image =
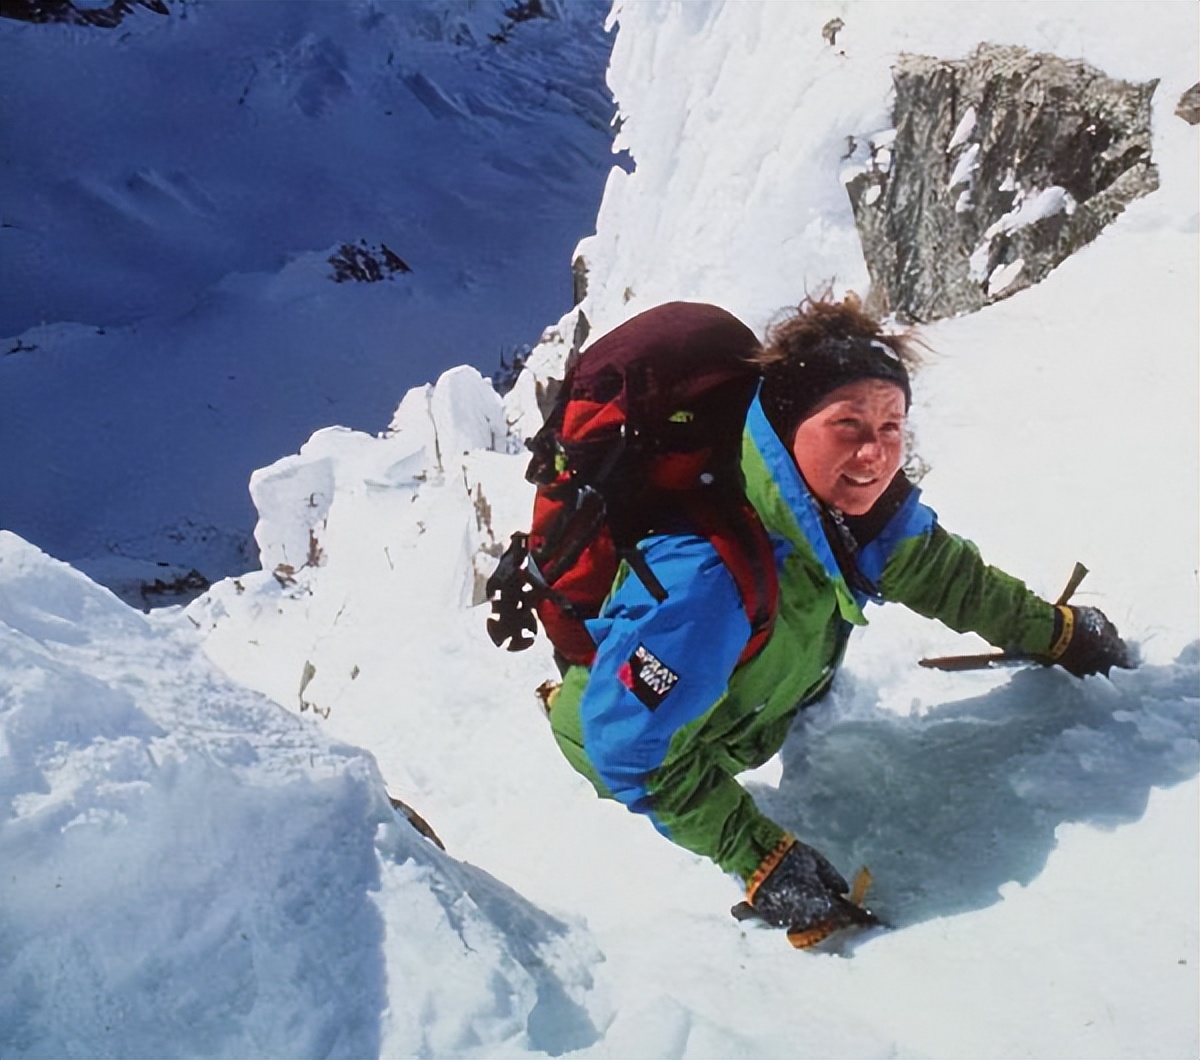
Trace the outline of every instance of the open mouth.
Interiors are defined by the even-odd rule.
[[[874,476],[863,478],[846,474],[842,474],[842,478],[849,486],[861,488],[872,486],[878,481],[878,476]]]

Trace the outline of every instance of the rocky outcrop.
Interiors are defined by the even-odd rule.
[[[358,244],[344,243],[328,258],[328,262],[333,268],[332,278],[339,283],[350,281],[363,282],[380,282],[399,274],[411,273],[411,267],[384,243],[374,246],[368,246],[365,240],[360,240]]]
[[[0,17],[38,23],[62,23],[91,26],[102,28],[115,28],[137,8],[144,8],[160,15],[169,15],[169,9],[163,0],[114,0],[106,6],[85,5],[77,7],[71,0],[0,0]]]
[[[1112,79],[1088,64],[1012,47],[983,44],[963,62],[905,54],[894,70],[894,129],[850,141],[844,174],[871,279],[870,308],[919,323],[973,311],[1040,281],[1074,251],[1090,242],[1134,200],[1158,187],[1158,173],[1151,161],[1151,98],[1158,81],[1139,84]]]
[[[1192,125],[1200,124],[1200,82],[1192,86],[1182,94],[1174,113]]]

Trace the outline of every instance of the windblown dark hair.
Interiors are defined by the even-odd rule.
[[[852,292],[836,301],[828,289],[815,296],[807,295],[799,305],[768,326],[762,348],[754,355],[763,377],[760,399],[766,416],[781,439],[789,443],[796,427],[833,389],[861,378],[875,378],[896,384],[904,391],[907,405],[911,399],[908,374],[920,364],[915,348],[921,342],[910,328],[897,333],[885,332],[877,319],[865,311],[858,296]]]

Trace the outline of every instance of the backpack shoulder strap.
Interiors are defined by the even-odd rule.
[[[743,495],[719,499],[699,493],[687,497],[688,516],[695,524],[698,531],[710,541],[733,578],[738,590],[751,627],[751,635],[738,661],[738,666],[746,663],[761,651],[771,634],[778,607],[778,579],[772,546],[757,514]]]

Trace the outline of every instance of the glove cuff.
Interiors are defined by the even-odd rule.
[[[1057,619],[1055,624],[1057,633],[1048,653],[1048,657],[1053,661],[1060,659],[1067,649],[1071,641],[1074,632],[1075,622],[1074,612],[1070,607],[1063,605],[1056,605]]]
[[[761,862],[747,881],[746,900],[752,904],[756,893],[761,885],[778,865],[796,842],[795,837],[789,833],[784,833],[778,844]]]

